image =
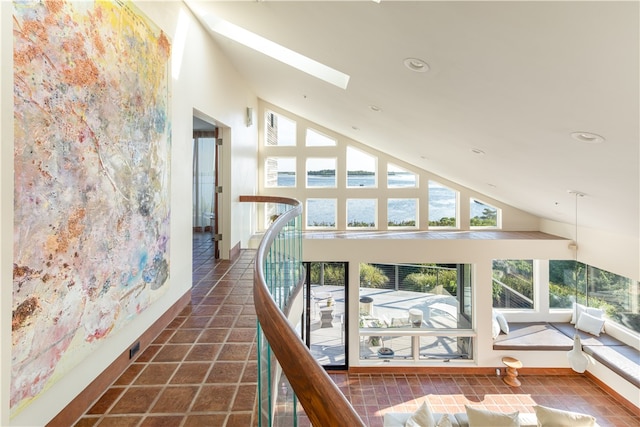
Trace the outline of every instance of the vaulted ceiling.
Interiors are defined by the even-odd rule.
[[[351,76],[346,89],[339,88],[212,31],[211,36],[260,98],[416,166],[538,216],[566,223],[575,222],[575,196],[567,192],[574,189],[587,195],[579,200],[579,225],[637,237],[639,233],[640,163],[640,61],[639,2],[584,2],[384,1],[325,2],[295,1],[191,1],[186,2],[203,23],[212,15]],[[429,72],[413,72],[402,63],[407,58],[420,58],[428,64]],[[571,136],[574,132],[604,136],[604,142],[594,143],[588,134],[581,142]]]

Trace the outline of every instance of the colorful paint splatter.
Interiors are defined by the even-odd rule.
[[[14,1],[14,58],[15,202],[13,290],[11,407],[13,415],[95,349],[95,343],[117,330],[150,305],[164,292],[169,274],[169,180],[170,174],[169,71],[170,43],[164,33],[130,5],[122,2]]]

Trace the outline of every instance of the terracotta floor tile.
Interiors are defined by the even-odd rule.
[[[74,424],[74,427],[92,427],[96,425],[100,418],[96,417],[84,417],[80,419]]]
[[[250,343],[254,341],[256,337],[256,327],[250,328],[241,328],[237,327],[231,330],[227,339],[227,342],[237,342]]]
[[[219,414],[195,415],[188,415],[183,426],[184,427],[211,427],[216,426],[220,427],[225,425],[227,414],[222,412],[222,414],[218,413]],[[251,425],[248,424],[244,427],[248,427]]]
[[[156,355],[152,360],[154,362],[178,362],[182,360],[191,348],[191,345],[183,344],[169,344],[164,346]]]
[[[251,347],[252,346],[248,344],[233,343],[229,344],[225,344],[218,355],[217,360],[222,361],[234,361],[245,360],[248,354]]]
[[[236,396],[232,407],[232,411],[252,411],[254,407],[256,402],[257,392],[257,388],[256,384],[250,384],[246,385],[239,385]]]
[[[188,412],[193,400],[199,389],[199,386],[170,386],[163,390],[160,394],[153,407],[149,412],[154,413],[179,413],[183,414]]]
[[[160,387],[136,387],[132,386],[122,395],[111,410],[110,413],[117,414],[133,414],[144,413],[148,411],[161,389]]]
[[[195,329],[178,329],[174,334],[169,341],[171,343],[192,343],[196,342],[198,338],[202,331]]]
[[[237,388],[235,385],[206,385],[201,388],[200,392],[197,396],[191,410],[195,412],[208,411],[227,411],[229,410]]]
[[[163,384],[167,383],[179,365],[176,363],[149,363],[135,380],[133,384],[138,385],[150,385]]]
[[[245,363],[241,362],[223,362],[219,361],[214,364],[206,380],[207,383],[235,383],[239,382],[240,378],[244,371]]]
[[[185,358],[185,361],[197,361],[212,362],[216,359],[217,355],[222,347],[222,344],[195,344]]]
[[[251,426],[252,417],[252,413],[242,413],[244,414],[237,413],[233,413],[229,415],[227,420],[226,427],[244,427]]]
[[[166,415],[160,416],[155,416],[151,415],[146,417],[140,425],[140,427],[172,427],[179,426],[185,416],[170,416]]]
[[[119,387],[110,387],[98,400],[87,412],[87,414],[102,414],[106,413],[113,404],[122,393],[126,389]]]
[[[198,339],[197,343],[224,343],[229,332],[229,329],[217,328],[210,328],[203,331]]]
[[[211,366],[211,363],[201,363],[196,362],[192,363],[182,363],[169,383],[173,384],[198,384],[202,383]]]
[[[111,416],[103,418],[97,425],[99,427],[136,427],[142,418],[141,416],[133,416],[125,415],[123,416]]]
[[[136,362],[148,362],[152,360],[153,358],[162,347],[162,345],[156,345],[152,344],[146,348],[138,357],[135,361]]]

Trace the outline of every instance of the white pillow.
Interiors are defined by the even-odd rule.
[[[519,427],[519,412],[507,413],[495,412],[487,410],[475,408],[465,405],[466,412],[469,423],[469,427],[500,427],[504,426],[513,427]]]
[[[570,323],[572,324],[576,324],[579,318],[580,314],[586,310],[586,306],[574,302],[573,304],[573,308],[572,317]]]
[[[492,336],[494,340],[499,336],[501,329],[496,316],[493,316],[492,319]]]
[[[604,318],[604,312],[602,309],[591,307],[587,307],[581,304],[573,303],[573,308],[572,317],[570,323],[575,324],[579,321],[579,319],[582,313],[588,313],[595,317],[600,318]]]
[[[451,421],[448,414],[443,414],[437,422],[436,421],[434,415],[425,401],[419,408],[419,409],[413,413],[405,423],[405,427],[451,427],[452,425]]]
[[[509,332],[509,326],[507,321],[503,314],[500,312],[496,312],[496,318],[502,332],[506,334],[510,333]]]
[[[435,420],[433,414],[425,401],[423,404],[410,417],[405,424],[406,427],[435,427]]]
[[[584,311],[580,316],[576,324],[575,328],[596,336],[599,336],[604,327],[605,319],[598,318]]]
[[[587,306],[586,311],[587,313],[595,317],[599,318],[603,318],[604,316],[604,310],[598,308],[588,307]]]
[[[533,407],[538,421],[538,425],[542,427],[570,427],[577,426],[586,427],[595,426],[596,418],[590,415],[567,411],[536,405]]]

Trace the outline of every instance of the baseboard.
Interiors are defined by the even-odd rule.
[[[362,366],[360,367],[350,367],[347,372],[356,374],[365,373],[377,374],[381,373],[398,374],[451,374],[474,375],[496,375],[496,369],[501,369],[501,375],[504,375],[504,366],[488,367],[442,367],[392,366]],[[570,368],[520,368],[517,373],[524,375],[544,375],[548,376],[555,375],[579,375]]]
[[[129,366],[137,358],[129,359],[129,347],[119,356],[93,381],[57,415],[47,424],[47,427],[70,426],[74,424],[94,403],[104,392]],[[184,308],[191,301],[191,290],[189,290],[159,318],[136,340],[130,345],[132,346],[139,341],[140,343],[140,351],[136,354],[140,355],[157,336]]]
[[[239,241],[230,251],[229,254],[229,258],[231,261],[235,260],[239,256],[241,251],[241,246]]]

